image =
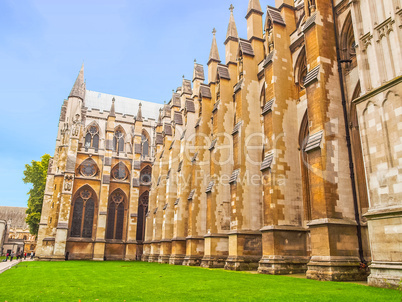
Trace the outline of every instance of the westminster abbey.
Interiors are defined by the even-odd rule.
[[[83,66],[68,97],[62,104],[55,153],[49,168],[38,239],[37,256],[42,260],[86,259],[99,260],[134,260],[235,270],[255,270],[267,274],[305,273],[307,278],[325,280],[368,280],[372,286],[398,286],[402,277],[402,0],[276,0],[276,7],[263,7],[259,0],[249,0],[248,10],[244,13],[247,20],[247,37],[238,37],[232,5],[227,15],[228,24],[224,57],[219,54],[214,30],[209,58],[205,67],[195,61],[192,79],[184,79],[167,104],[162,105],[86,90]]]

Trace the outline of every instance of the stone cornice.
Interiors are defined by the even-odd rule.
[[[352,102],[356,103],[357,104],[362,102],[384,91],[402,82],[402,76],[399,76],[381,86],[367,93],[360,97],[353,100]]]

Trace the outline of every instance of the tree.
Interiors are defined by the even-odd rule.
[[[46,184],[47,172],[49,163],[50,155],[46,154],[41,157],[41,161],[32,160],[31,165],[27,164],[25,165],[24,176],[23,180],[25,184],[29,183],[32,184],[32,187],[27,194],[29,195],[28,202],[28,208],[26,211],[27,214],[26,221],[30,228],[30,233],[36,235],[38,234],[38,232],[41,214],[45,188]]]

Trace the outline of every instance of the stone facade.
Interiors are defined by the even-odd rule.
[[[257,270],[261,273],[274,274],[306,273],[308,278],[323,280],[365,280],[370,273],[369,284],[376,286],[397,286],[401,279],[401,212],[401,149],[402,15],[400,0],[365,1],[329,0],[276,0],[276,7],[261,8],[259,0],[250,0],[247,12],[247,39],[238,38],[232,5],[225,42],[225,63],[221,63],[214,29],[206,81],[203,66],[194,62],[193,81],[183,78],[182,86],[177,88],[168,104],[160,105],[159,116],[150,118],[152,104],[139,105],[136,117],[124,106],[117,110],[120,100],[112,101],[112,95],[100,106],[84,84],[82,70],[68,99],[63,104],[53,166],[49,169],[48,182],[39,235],[38,254],[43,259],[91,259],[134,259],[179,265],[197,265],[235,270]],[[148,183],[141,181],[141,174],[151,175]],[[121,148],[119,132],[124,134]]]

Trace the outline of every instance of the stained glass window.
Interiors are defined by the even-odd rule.
[[[85,142],[84,147],[87,149],[91,147],[96,149],[95,150],[97,151],[99,147],[99,130],[97,126],[93,125],[91,125],[88,129],[85,138]]]
[[[123,180],[127,179],[128,175],[127,169],[124,164],[120,163],[113,168],[112,173],[111,173],[113,178],[119,180]]]
[[[115,215],[115,203],[113,202],[112,201],[109,205],[108,211],[107,226],[106,239],[114,239],[114,233]]]
[[[84,225],[83,223],[82,237],[85,238],[91,238],[92,236],[93,223],[94,215],[94,203],[93,199],[89,199],[86,203],[85,208]]]
[[[89,158],[82,163],[79,168],[79,171],[82,176],[88,177],[92,177],[96,175],[98,170],[97,167],[96,163],[91,159]]]
[[[81,237],[81,229],[82,219],[83,205],[83,201],[80,197],[78,198],[77,198],[74,204],[73,215],[72,223],[71,228],[71,237]]]
[[[107,224],[106,239],[119,239],[119,240],[123,239],[123,235],[124,223],[125,214],[124,203],[125,199],[122,192],[115,192],[112,196],[109,204],[108,211]]]
[[[95,210],[95,202],[92,196],[92,192],[87,189],[82,189],[79,193],[75,200],[73,204],[73,214],[71,226],[71,230],[70,237],[76,237],[91,238],[92,234]]]

